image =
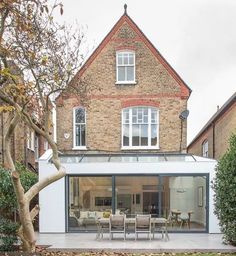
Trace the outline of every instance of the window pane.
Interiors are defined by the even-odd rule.
[[[68,225],[69,231],[97,231],[97,219],[103,217],[103,212],[111,212],[112,204],[112,177],[69,177],[68,205],[69,206],[65,207],[69,209],[68,220]]]
[[[133,125],[132,128],[132,146],[139,146],[139,134],[140,126],[138,125]]]
[[[151,125],[151,146],[156,146],[157,144],[157,125]]]
[[[120,54],[118,54],[118,65],[122,65],[123,64],[122,61],[122,55]]]
[[[129,146],[129,125],[123,125],[123,146]]]
[[[135,54],[131,53],[129,55],[129,63],[130,65],[134,64],[134,55]]]
[[[127,81],[134,81],[134,67],[133,66],[131,67],[126,67],[127,69]]]
[[[127,109],[125,110],[123,110],[123,123],[129,123],[129,110]]]
[[[85,125],[81,125],[81,145],[79,146],[85,146]]]
[[[132,123],[136,124],[137,122],[137,116],[136,115],[132,117]]]
[[[118,67],[118,81],[125,81],[125,67]]]
[[[80,125],[76,125],[75,129],[76,127],[76,136],[75,134],[76,138],[76,146],[81,146],[80,135],[80,130],[81,132]]]
[[[157,123],[157,111],[154,109],[152,109],[151,112],[151,122],[153,123]]]
[[[142,117],[143,117],[142,112],[139,112],[138,115],[138,123],[142,123],[143,122]]]
[[[148,116],[144,115],[143,117],[143,121],[144,123],[148,123]]]
[[[141,146],[148,146],[148,125],[141,125]]]
[[[85,110],[83,108],[79,108],[75,110],[75,122],[78,123],[85,123]]]
[[[128,54],[125,53],[124,55],[124,59],[122,60],[124,60],[124,64],[127,65],[128,63]]]

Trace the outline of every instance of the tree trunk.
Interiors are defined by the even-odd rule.
[[[21,238],[22,242],[22,249],[25,251],[31,252],[35,252],[35,247],[36,241],[34,229],[31,217],[29,208],[29,204],[27,202],[20,206],[19,207],[19,212],[20,220],[22,227],[22,234]]]
[[[35,250],[35,245],[36,241],[34,232],[34,228],[32,222],[29,207],[29,201],[27,201],[25,196],[24,189],[21,183],[19,174],[15,168],[15,165],[12,159],[11,154],[10,145],[11,147],[11,136],[14,132],[15,128],[17,125],[20,119],[20,117],[18,113],[13,113],[12,118],[9,123],[7,131],[4,137],[5,146],[6,154],[6,165],[11,171],[11,175],[12,181],[16,195],[18,205],[20,221],[22,225],[22,231],[21,235],[23,244],[23,249],[30,252],[34,252]]]
[[[4,137],[5,146],[6,154],[6,167],[11,170],[11,175],[12,181],[16,195],[19,212],[21,227],[18,232],[22,242],[22,246],[24,251],[31,252],[35,252],[36,239],[33,224],[33,220],[39,211],[39,207],[37,206],[30,212],[29,206],[32,199],[36,195],[44,188],[50,184],[60,179],[65,176],[66,172],[64,168],[61,164],[58,156],[58,152],[56,144],[52,141],[48,134],[38,128],[32,121],[28,115],[29,126],[40,132],[49,142],[53,151],[52,159],[54,164],[58,171],[50,175],[39,181],[35,184],[26,192],[25,192],[20,179],[20,175],[16,169],[11,154],[10,146],[11,144],[11,136],[14,131],[16,126],[20,120],[20,115],[17,111],[14,113],[12,113],[12,118],[9,123],[7,131]]]

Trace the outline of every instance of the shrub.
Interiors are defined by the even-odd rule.
[[[215,179],[213,183],[213,188],[215,192],[214,202],[215,204],[215,213],[219,220],[221,230],[224,236],[224,241],[231,244],[236,245],[236,133],[230,137],[230,146],[228,150],[219,161],[216,170],[216,175]]]
[[[16,209],[17,211],[17,202],[15,193],[13,185],[11,179],[11,175],[9,171],[0,166],[0,203],[1,215],[3,215],[7,218],[9,218]],[[30,171],[23,165],[17,162],[16,167],[20,174],[20,178],[23,187],[26,192],[32,185],[36,183],[38,178],[36,174]]]
[[[13,213],[17,210],[17,202],[16,197],[11,179],[11,175],[9,171],[0,166],[0,251],[9,251],[14,249],[14,245],[17,240],[17,231],[20,224],[12,222],[13,217]],[[34,173],[26,169],[24,165],[17,163],[16,167],[20,174],[22,185],[26,191],[34,184],[37,182],[37,175]]]
[[[9,219],[1,218],[0,221],[0,251],[11,251],[15,249],[14,244],[18,241],[17,236],[17,231],[19,227],[19,224],[11,221]]]

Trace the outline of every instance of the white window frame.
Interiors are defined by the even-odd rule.
[[[39,158],[39,138],[36,134],[34,140],[35,138],[34,150],[35,148],[35,161],[37,162]]]
[[[203,141],[205,142],[202,143],[202,156],[204,157],[208,157],[209,155],[209,144],[207,139]]]
[[[142,149],[140,150],[147,149],[160,149],[159,144],[159,109],[155,107],[149,106],[133,106],[131,107],[130,107],[122,109],[121,117],[121,145],[122,145],[121,149],[124,150],[135,150]],[[132,146],[132,109],[138,107],[147,107],[148,109],[148,146]],[[157,145],[155,146],[151,146],[151,109],[154,108],[155,108],[157,112],[157,124],[156,122],[157,128]],[[123,111],[129,109],[129,146],[124,146],[123,143],[123,125],[125,124],[123,118]]]
[[[86,129],[87,131],[86,126],[86,109],[83,107],[80,106],[78,107],[73,108],[73,148],[71,149],[76,150],[87,150],[86,143]],[[79,124],[84,124],[85,126],[85,146],[76,146],[76,126],[75,119],[76,121],[75,114],[77,109],[84,109],[85,113],[85,123],[81,123]]]
[[[27,135],[27,148],[33,151],[35,151],[35,144],[34,142],[35,138],[35,134],[34,130],[32,130],[28,128]]]
[[[44,151],[47,151],[49,148],[49,144],[47,140],[44,140]]]
[[[127,51],[117,51],[116,54],[116,84],[136,84],[136,66],[135,57],[135,53],[134,51],[130,51],[126,50]],[[125,80],[123,81],[118,81],[118,66],[122,66],[127,67],[127,66],[134,67],[134,80],[130,81]],[[124,65],[118,64],[118,56],[120,53],[125,54],[133,54],[134,56],[134,64],[130,65],[132,64],[122,64]]]

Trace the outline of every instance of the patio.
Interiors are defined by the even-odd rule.
[[[169,233],[170,239],[171,240],[167,241],[161,239],[161,234],[156,235],[155,239],[150,241],[148,240],[146,235],[140,235],[140,237],[136,242],[134,233],[128,234],[125,242],[122,235],[117,235],[115,239],[110,241],[108,233],[104,234],[104,238],[100,240],[96,240],[96,234],[92,233],[80,233],[54,234],[56,233],[47,234],[37,233],[37,245],[50,245],[49,249],[71,250],[82,251],[95,251],[99,250],[111,251],[134,252],[196,252],[194,251],[203,252],[236,252],[236,247],[226,245],[222,243],[222,234],[191,234]]]

